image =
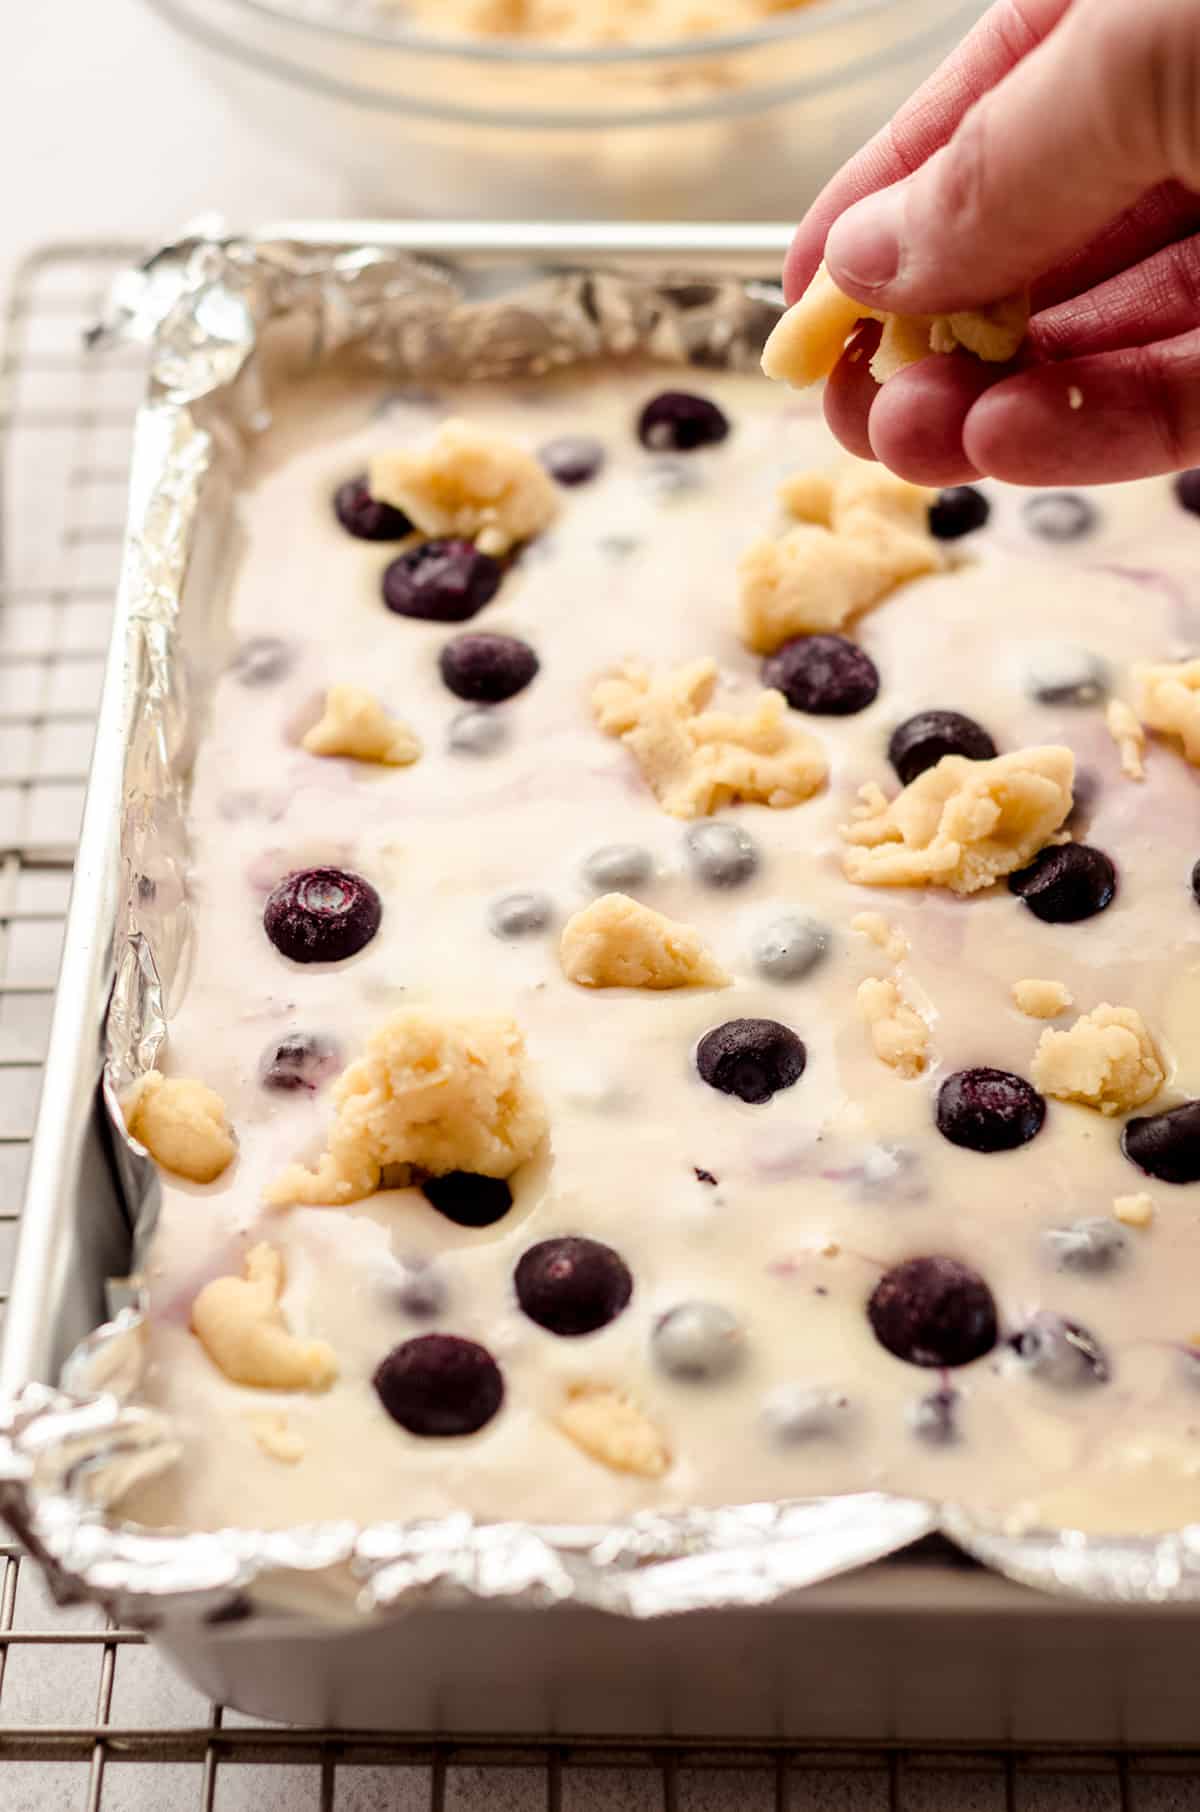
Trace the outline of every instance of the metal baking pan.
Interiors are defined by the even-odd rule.
[[[210,1696],[252,1713],[304,1722],[423,1730],[852,1739],[1172,1742],[1194,1736],[1194,1662],[1200,1650],[1196,1575],[1187,1533],[1153,1544],[1111,1544],[1087,1556],[1093,1597],[1051,1598],[974,1564],[937,1537],[841,1575],[830,1562],[794,1589],[755,1593],[749,1579],[716,1608],[686,1598],[660,1601],[655,1615],[613,1615],[599,1600],[556,1603],[550,1590],[488,1594],[460,1578],[414,1579],[393,1606],[369,1616],[317,1612],[298,1571],[260,1552],[251,1571],[231,1566],[219,1592],[177,1591],[163,1569],[163,1537],[125,1532],[119,1555],[101,1516],[82,1517],[67,1530],[31,1516],[45,1454],[61,1407],[82,1444],[57,1476],[87,1477],[86,1405],[53,1392],[70,1354],[131,1297],[117,1281],[132,1272],[153,1208],[154,1180],[113,1133],[100,1088],[108,1007],[121,963],[129,965],[121,826],[127,749],[143,679],[131,663],[129,628],[147,593],[145,521],[154,474],[135,465],[126,560],[102,702],[0,1370],[0,1508],[41,1559],[63,1596],[90,1595],[147,1626],[181,1670]],[[408,226],[355,222],[269,224],[248,243],[282,242],[317,262],[326,248],[363,246],[445,263],[481,283],[511,281],[515,270],[580,266],[738,282],[770,308],[786,227],[691,228]],[[184,591],[214,571],[212,523],[175,554]],[[911,1533],[955,1527],[953,1519],[912,1506]],[[186,394],[188,334],[174,347],[173,383]],[[1018,1553],[988,1556],[1025,1577],[1040,1576]],[[110,1338],[104,1350],[111,1388],[126,1347]],[[1062,1552],[1052,1582],[1077,1586]],[[686,1569],[695,1548],[676,1550]]]

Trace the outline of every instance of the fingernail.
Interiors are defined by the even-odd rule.
[[[854,287],[872,290],[883,287],[895,280],[900,268],[900,234],[903,203],[898,187],[893,185],[861,201],[836,220],[829,233],[825,251],[826,263],[836,281],[843,279]]]

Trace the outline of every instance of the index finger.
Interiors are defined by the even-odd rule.
[[[784,294],[790,304],[803,293],[820,263],[830,225],[843,211],[865,196],[906,177],[948,141],[971,104],[994,86],[1052,30],[1072,0],[997,0],[966,38],[869,143],[827,184],[798,227],[784,264]]]

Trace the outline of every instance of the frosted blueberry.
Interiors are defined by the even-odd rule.
[[[830,934],[827,927],[804,913],[784,913],[757,930],[751,944],[751,955],[755,968],[766,978],[775,981],[790,981],[804,976],[824,958],[830,947]]]
[[[542,932],[549,926],[553,917],[553,904],[546,895],[533,892],[517,892],[497,898],[489,906],[487,916],[489,929],[498,937],[507,938],[521,937]]]
[[[1079,493],[1066,491],[1050,491],[1032,497],[1024,505],[1023,514],[1029,529],[1043,540],[1058,543],[1069,542],[1082,538],[1094,527],[1098,519],[1095,507]]]
[[[762,1420],[771,1439],[781,1445],[792,1445],[818,1439],[836,1438],[844,1431],[850,1418],[850,1399],[842,1392],[826,1387],[797,1384],[784,1384],[771,1391],[763,1401]]]
[[[1010,1338],[1009,1347],[1015,1361],[1033,1377],[1053,1387],[1067,1389],[1106,1382],[1111,1374],[1109,1364],[1100,1343],[1085,1328],[1052,1312],[1043,1310],[1036,1313],[1023,1328]]]
[[[747,881],[757,870],[759,863],[757,846],[745,830],[736,825],[710,818],[698,821],[688,828],[684,839],[688,861],[697,877],[710,886],[721,888],[735,887]]]
[[[736,1316],[722,1305],[701,1301],[690,1301],[681,1304],[661,1316],[655,1325],[652,1336],[652,1351],[657,1364],[673,1378],[691,1381],[712,1381],[728,1375],[742,1362],[745,1335]]]
[[[1109,691],[1111,675],[1107,662],[1087,649],[1072,644],[1046,643],[1031,649],[1025,667],[1025,683],[1030,695],[1040,702],[1053,705],[1089,706],[1102,701]]]
[[[485,707],[462,712],[451,721],[448,733],[448,745],[452,752],[477,756],[490,754],[500,747],[506,739],[506,729],[502,717],[497,713]]]
[[[1044,1246],[1057,1268],[1068,1271],[1096,1274],[1110,1271],[1125,1257],[1128,1247],[1128,1238],[1119,1224],[1107,1217],[1088,1217],[1046,1230],[1042,1237]]]
[[[447,1292],[443,1276],[427,1258],[413,1255],[400,1260],[390,1278],[390,1293],[398,1308],[414,1319],[427,1320],[439,1315],[446,1306]]]
[[[954,1389],[942,1387],[912,1402],[908,1412],[908,1423],[915,1436],[929,1445],[944,1446],[955,1443],[960,1437],[957,1417],[961,1394]]]
[[[620,891],[627,892],[648,882],[653,874],[653,857],[650,851],[636,844],[622,843],[602,846],[591,853],[582,865],[585,882],[599,892]]]

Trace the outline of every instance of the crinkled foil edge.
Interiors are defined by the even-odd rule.
[[[154,1062],[188,954],[186,794],[192,735],[186,604],[189,569],[217,488],[235,481],[238,443],[268,419],[263,340],[276,327],[298,335],[313,364],[352,348],[392,377],[417,381],[530,377],[578,362],[640,353],[672,364],[751,368],[781,301],[762,285],[700,272],[639,274],[575,267],[478,274],[387,248],[195,237],[173,243],[118,279],[97,336],[140,340],[150,349],[149,391],[137,422],[121,600],[127,659],[121,896],[104,1081],[122,1187],[135,1229],[135,1262],[158,1208],[153,1166],[125,1134],[115,1098]],[[0,1409],[0,1514],[44,1565],[59,1596],[97,1598],[119,1619],[151,1628],[184,1616],[214,1619],[314,1600],[296,1587],[324,1579],[334,1616],[484,1600],[531,1607],[571,1602],[638,1619],[702,1609],[762,1606],[941,1531],[989,1567],[1041,1588],[1112,1602],[1200,1599],[1200,1527],[1151,1540],[1103,1541],[1060,1532],[1010,1536],[985,1529],[962,1510],[879,1493],[668,1514],[648,1513],[605,1527],[477,1523],[465,1516],[359,1527],[347,1522],[196,1534],[141,1530],[109,1512],[132,1482],[174,1462],[180,1447],[165,1415],[136,1401],[145,1353],[145,1320],[134,1306],[92,1334],[69,1359],[58,1389],[32,1384]]]

